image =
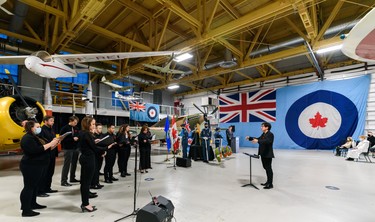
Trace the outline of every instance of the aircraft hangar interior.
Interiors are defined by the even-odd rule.
[[[207,222],[277,221],[300,222],[370,222],[374,221],[375,193],[374,165],[375,157],[375,0],[85,0],[0,0],[0,182],[1,186],[0,217],[3,221],[68,221]]]

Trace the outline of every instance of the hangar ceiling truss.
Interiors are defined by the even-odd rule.
[[[364,0],[359,4],[352,1],[342,0],[260,0],[256,1],[238,0],[199,0],[195,1],[181,0],[31,0],[6,1],[3,6],[13,12],[22,4],[28,8],[28,13],[22,21],[22,29],[16,30],[12,27],[12,20],[21,19],[1,14],[0,32],[13,38],[23,40],[19,47],[30,51],[43,49],[51,53],[57,53],[61,51],[76,53],[127,51],[149,51],[172,50],[194,54],[192,59],[178,63],[173,62],[171,67],[184,71],[183,75],[173,75],[169,73],[160,73],[145,67],[144,63],[163,66],[171,57],[160,57],[107,62],[93,65],[110,70],[115,70],[118,74],[110,75],[107,79],[120,79],[132,76],[142,79],[138,84],[147,91],[163,89],[172,84],[184,85],[175,94],[181,96],[211,90],[215,90],[288,76],[298,75],[308,72],[317,72],[304,42],[308,42],[314,50],[342,43],[339,34],[348,33],[350,28],[374,6],[373,0]],[[340,53],[334,53],[318,57],[320,66],[325,68],[354,63]],[[228,59],[236,65],[232,67],[224,67],[220,65]]]

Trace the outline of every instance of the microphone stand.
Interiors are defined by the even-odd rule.
[[[134,176],[135,174],[134,181],[134,188],[133,205],[133,212],[123,217],[116,220],[114,221],[117,222],[121,220],[125,219],[132,216],[136,216],[140,208],[136,209],[136,205],[137,185],[137,160],[138,148],[137,143],[134,144],[135,150],[135,159]]]

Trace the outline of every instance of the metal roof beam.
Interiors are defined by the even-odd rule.
[[[303,46],[296,47],[260,57],[254,58],[243,63],[243,67],[247,68],[254,67],[273,62],[307,54],[308,52],[306,46],[302,45]],[[209,70],[200,71],[198,75],[194,75],[188,76],[184,78],[167,83],[169,84],[183,82],[189,82],[207,78],[231,72],[238,70],[244,69],[245,68],[225,69],[221,68],[217,68]],[[343,41],[339,37],[335,37],[330,39],[321,41],[317,44],[317,48],[321,48],[334,45],[339,44]],[[161,84],[162,85],[154,85],[147,88],[147,90],[151,90],[165,88],[165,85]],[[316,50],[318,49],[313,49]]]

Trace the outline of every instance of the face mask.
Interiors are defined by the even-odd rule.
[[[41,133],[41,128],[39,127],[40,128],[36,128],[35,132],[34,130],[35,135],[37,135]]]
[[[369,134],[368,133],[368,137],[371,137],[373,135]]]

